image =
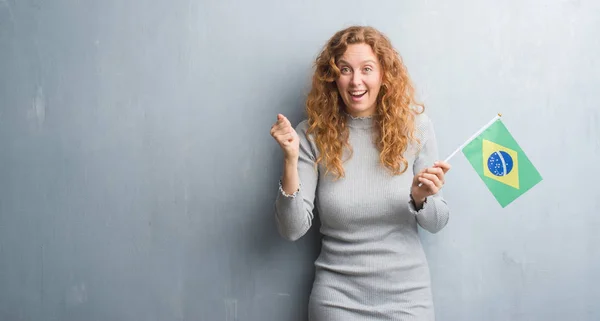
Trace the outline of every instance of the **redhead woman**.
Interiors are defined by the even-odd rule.
[[[314,208],[318,210],[321,222],[322,244],[320,255],[315,262],[315,277],[309,302],[309,321],[417,320],[431,321],[435,319],[428,263],[418,233],[418,226],[434,234],[446,226],[449,219],[449,208],[440,191],[450,164],[438,160],[438,151],[434,128],[422,105],[415,102],[413,86],[400,56],[385,35],[371,27],[353,26],[335,33],[317,56],[311,90],[306,101],[307,118],[294,127],[286,117],[280,114],[270,133],[282,149],[284,157],[283,170],[275,203],[275,217],[280,235],[289,240],[298,240],[312,227]]]

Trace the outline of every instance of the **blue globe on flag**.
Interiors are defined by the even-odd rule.
[[[489,155],[487,165],[488,163],[488,168],[491,173],[496,176],[505,176],[509,174],[512,170],[514,165],[512,157],[508,153],[504,151],[497,151]]]

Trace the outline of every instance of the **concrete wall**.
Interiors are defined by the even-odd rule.
[[[296,1],[132,1],[0,0],[0,320],[226,320],[304,320],[320,237],[316,228],[297,243],[284,242],[277,234],[273,219],[273,203],[281,167],[281,152],[268,133],[277,113],[284,113],[296,123],[303,119],[303,98],[308,89],[312,60],[334,31],[352,24],[370,24],[386,32],[400,51],[435,124],[442,158],[500,111],[507,126],[544,177],[543,182],[503,210],[461,154],[453,158],[444,193],[454,210],[448,227],[436,235],[422,234],[431,266],[438,320],[577,320],[600,320],[600,193],[597,187],[600,156],[600,2],[590,0],[552,1]]]

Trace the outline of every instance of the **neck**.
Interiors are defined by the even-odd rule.
[[[346,118],[346,123],[349,127],[360,128],[371,128],[373,125],[373,116],[372,114],[367,116],[354,116],[345,112]]]
[[[372,117],[375,113],[376,108],[375,106],[377,105],[373,105],[373,106],[365,110],[359,111],[352,111],[348,108],[344,106],[343,110],[348,114],[355,118],[361,118]]]

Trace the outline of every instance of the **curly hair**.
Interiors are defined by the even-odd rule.
[[[416,102],[414,96],[414,88],[399,54],[393,47],[389,39],[376,29],[366,26],[352,26],[337,32],[331,37],[315,60],[315,70],[312,80],[312,86],[306,101],[306,110],[308,117],[308,127],[307,134],[314,134],[315,142],[319,151],[317,163],[324,163],[327,173],[332,173],[337,179],[344,176],[342,156],[344,146],[352,153],[352,148],[348,143],[349,133],[346,123],[345,107],[335,82],[340,75],[340,71],[336,63],[350,44],[368,44],[376,55],[383,70],[382,84],[376,102],[377,106],[373,119],[376,133],[374,142],[380,153],[380,162],[395,175],[403,174],[409,165],[403,155],[412,139],[416,141],[414,134],[415,127],[414,123],[415,115],[424,111],[424,106]],[[419,111],[416,106],[422,107]]]

